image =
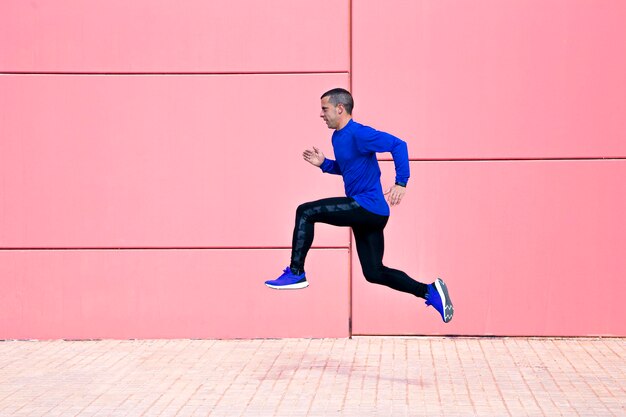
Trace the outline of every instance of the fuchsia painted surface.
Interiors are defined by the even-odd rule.
[[[626,4],[617,1],[553,0],[542,2],[349,1],[295,2],[287,0],[215,2],[52,2],[10,0],[0,5],[0,338],[287,337],[347,337],[351,318],[354,334],[625,335],[624,281],[626,142]],[[347,230],[320,225],[306,268],[312,286],[299,292],[272,292],[261,283],[278,275],[287,263],[295,209],[300,202],[342,194],[341,178],[325,175],[301,160],[302,149],[315,145],[331,156],[330,132],[319,118],[319,94],[334,86],[351,87],[356,98],[355,119],[399,136],[409,142],[412,176],[404,203],[392,211],[386,242],[386,263],[427,281],[440,274],[449,283],[458,315],[446,327],[421,300],[364,282]],[[392,162],[382,162],[385,187],[393,181]]]
[[[362,105],[356,107],[358,117],[377,127],[407,139],[412,160],[443,160],[437,163],[412,162],[412,176],[405,204],[394,211],[387,231],[386,261],[427,282],[440,275],[448,281],[456,306],[456,318],[446,327],[419,301],[364,283],[358,265],[353,268],[353,331],[358,334],[626,335],[624,297],[626,268],[625,172],[626,160],[567,160],[571,158],[624,158],[626,152],[626,4],[622,2],[560,1],[542,2],[441,2],[431,1],[353,2],[353,92]],[[392,163],[385,162],[388,182],[393,178]],[[514,161],[521,158],[531,158],[535,161]]]
[[[303,2],[287,0],[272,0],[260,2],[245,0],[215,1],[189,0],[183,4],[173,0],[150,1],[98,0],[86,2],[80,0],[34,1],[7,0],[0,2],[0,70],[14,72],[168,73],[176,72],[197,73],[313,72],[344,71],[349,70],[349,0],[322,0],[314,2]]]
[[[273,247],[290,245],[296,206],[304,199],[342,193],[341,183],[324,177],[300,157],[303,148],[327,138],[328,128],[318,119],[319,93],[335,85],[347,86],[347,76],[342,74],[314,75],[170,76],[0,76],[0,88],[6,95],[0,106],[5,119],[0,126],[3,186],[0,247],[74,248],[95,247]],[[348,246],[349,232],[328,227],[321,230],[315,243],[319,246]],[[280,118],[290,120],[286,129]]]
[[[324,278],[314,279],[307,291],[270,292],[258,277],[275,275],[277,266],[290,255],[287,250],[223,250],[168,250],[0,251],[0,271],[3,281],[3,290],[0,294],[0,327],[3,338],[66,338],[73,339],[96,338],[214,338],[305,337],[348,337],[349,293],[348,281],[349,257],[346,249],[311,250],[311,274]]]
[[[576,335],[626,335],[623,298],[626,292],[624,250],[626,244],[626,184],[626,161],[422,162],[411,162],[413,178],[410,191],[401,205],[392,209],[392,216],[386,230],[385,265],[403,270],[419,281],[431,283],[438,275],[446,281],[455,305],[455,316],[451,324],[443,324],[435,311],[424,306],[423,300],[367,283],[353,253],[353,330],[355,334],[436,334],[569,336]],[[385,161],[383,171],[387,178],[393,179],[393,164]]]
[[[568,158],[626,157],[626,25],[626,1],[569,0],[531,1],[392,1],[387,2],[353,1],[353,92],[358,98],[356,109],[360,118],[411,141],[410,151],[412,159]]]

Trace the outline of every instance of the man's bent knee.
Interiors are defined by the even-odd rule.
[[[385,280],[383,276],[382,269],[377,268],[373,268],[371,269],[363,270],[364,276],[367,281],[371,283],[383,285]]]
[[[314,202],[308,202],[306,203],[300,204],[297,208],[296,212],[296,216],[299,218],[307,218],[313,214],[319,211],[319,209],[315,211],[316,206]]]

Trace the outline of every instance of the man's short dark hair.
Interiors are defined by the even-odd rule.
[[[335,88],[328,91],[322,95],[320,99],[322,99],[325,97],[329,97],[329,102],[335,106],[341,103],[349,115],[351,115],[353,110],[354,104],[353,98],[349,91],[342,88]]]

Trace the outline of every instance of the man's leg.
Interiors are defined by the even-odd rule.
[[[383,229],[387,219],[381,216],[384,220],[378,220],[370,226],[354,227],[353,229],[355,237],[357,251],[364,275],[368,282],[384,285],[398,291],[409,293],[421,298],[425,298],[427,291],[427,285],[417,281],[408,276],[405,272],[387,267],[383,265],[384,244],[384,236]]]
[[[304,269],[305,259],[313,241],[314,235],[314,224],[318,222],[339,226],[350,226],[354,218],[354,213],[360,207],[353,199],[345,197],[337,197],[301,204],[296,211],[296,218],[292,242],[291,265],[283,271],[284,273],[276,279],[264,282],[269,287],[275,289],[300,289],[308,286]]]
[[[426,299],[426,305],[433,306],[439,313],[446,324],[453,318],[454,310],[446,284],[439,278],[433,283],[428,285],[415,281],[402,271],[389,268],[382,264],[384,249],[384,236],[383,232],[387,219],[379,215],[385,220],[373,218],[369,225],[358,227],[353,227],[357,250],[362,267],[364,275],[369,282],[387,286],[396,290],[412,294],[418,297]]]
[[[292,241],[292,248],[290,269],[296,273],[301,273],[304,269],[305,259],[312,244],[314,237],[314,224],[318,222],[339,226],[350,226],[354,218],[354,213],[360,206],[353,199],[345,197],[334,197],[306,203],[299,206],[296,211],[296,217]]]

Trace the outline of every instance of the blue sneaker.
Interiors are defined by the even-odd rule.
[[[454,313],[454,308],[448,293],[447,287],[443,280],[439,278],[433,283],[428,285],[428,290],[426,296],[426,306],[432,306],[439,312],[445,324],[446,323],[450,322]]]
[[[309,285],[304,272],[300,275],[294,275],[291,271],[290,267],[287,267],[283,272],[283,274],[274,280],[265,281],[265,285],[273,289],[300,289],[305,288]]]

